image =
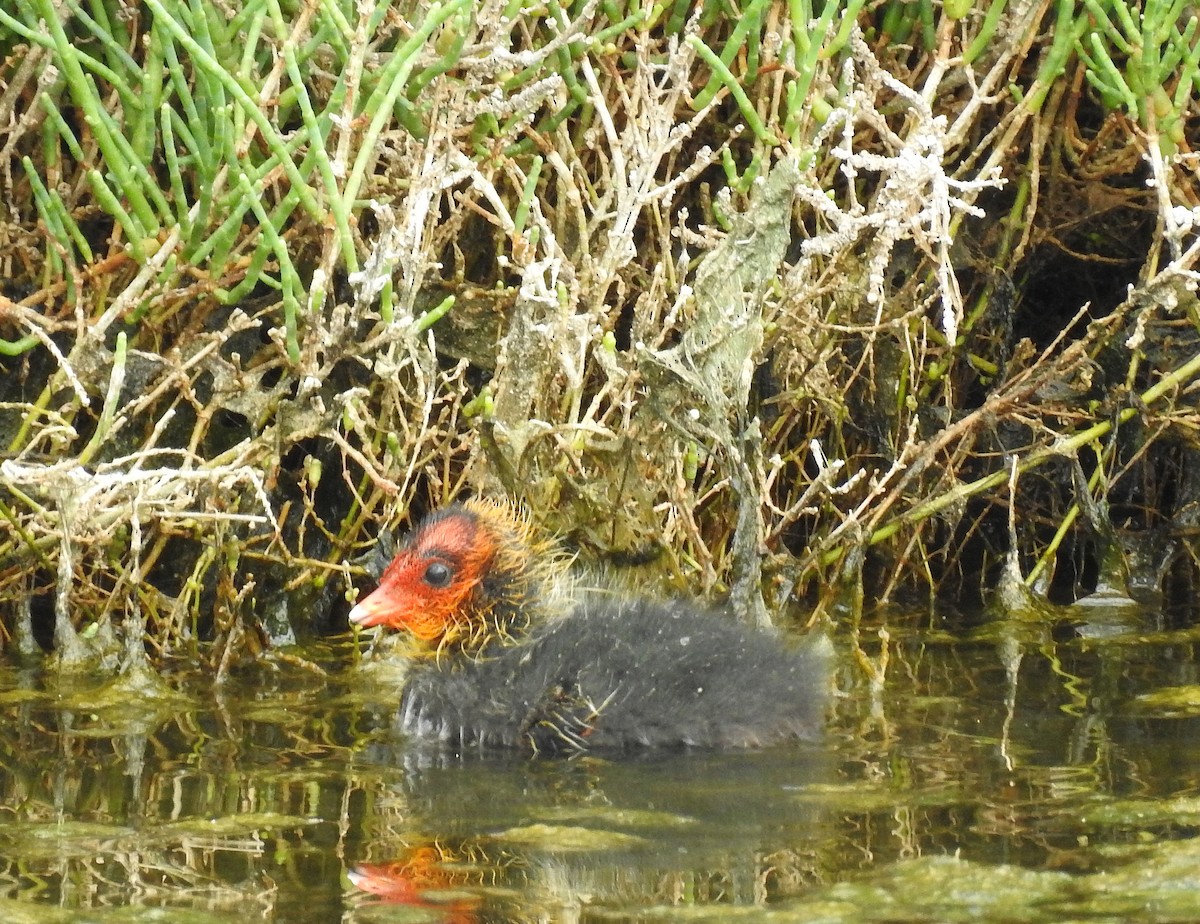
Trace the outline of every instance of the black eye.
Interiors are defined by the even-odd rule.
[[[424,582],[428,585],[435,588],[444,588],[449,585],[453,577],[453,571],[449,566],[442,562],[435,561],[429,564],[425,570],[423,577]]]

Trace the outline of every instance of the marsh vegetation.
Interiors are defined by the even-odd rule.
[[[851,618],[870,600],[916,595],[978,601],[997,589],[1008,610],[1067,602],[1109,585],[1122,594],[1189,591],[1195,578],[1197,416],[1188,397],[1197,373],[1195,92],[1200,44],[1184,3],[863,4],[751,3],[343,4],[71,3],[25,0],[2,12],[4,255],[0,586],[5,644],[53,649],[63,661],[132,666],[201,650],[218,668],[338,624],[376,536],[463,492],[511,495],[588,559],[647,563],[674,590],[729,595],[747,618],[764,622],[790,598]]]

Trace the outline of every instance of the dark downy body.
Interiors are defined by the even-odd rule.
[[[402,695],[398,723],[405,734],[458,751],[512,748],[540,755],[570,756],[590,751],[621,752],[651,748],[715,748],[760,746],[792,738],[813,739],[821,734],[828,683],[827,642],[808,640],[790,647],[780,635],[743,626],[727,614],[717,614],[691,603],[628,599],[595,591],[562,605],[550,605],[547,585],[563,571],[545,545],[532,542],[528,524],[505,506],[475,500],[434,514],[415,530],[382,577],[380,586],[351,612],[352,623],[406,628],[430,647],[429,655],[414,662]]]

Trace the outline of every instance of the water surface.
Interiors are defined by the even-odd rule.
[[[747,753],[649,755],[627,761],[463,759],[413,748],[387,729],[396,688],[355,668],[349,641],[286,653],[216,688],[210,672],[181,667],[164,692],[81,677],[59,681],[38,668],[0,662],[0,920],[39,921],[550,921],[732,920],[927,921],[1197,920],[1200,914],[1195,882],[1200,846],[1200,683],[1194,657],[1197,631],[1163,629],[1152,612],[1099,633],[1079,625],[992,624],[951,632],[939,618],[892,615],[861,631],[862,663],[850,638],[839,638],[839,690],[828,742]],[[858,664],[882,664],[878,626],[886,626],[888,658],[880,688]]]

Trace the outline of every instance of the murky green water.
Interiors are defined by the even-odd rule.
[[[842,638],[841,694],[827,745],[740,754],[682,754],[616,762],[454,761],[412,751],[385,730],[394,691],[352,670],[346,646],[304,652],[326,675],[287,660],[265,665],[217,690],[205,673],[183,671],[171,680],[178,697],[156,697],[146,690],[106,690],[85,679],[51,683],[37,671],[0,665],[0,921],[578,921],[701,920],[860,921],[1190,921],[1200,919],[1200,700],[1195,631],[1152,631],[1153,617],[1084,639],[1070,628],[993,627],[959,634],[891,616],[885,688],[873,695]],[[873,631],[862,633],[869,655],[878,661],[880,645]]]

